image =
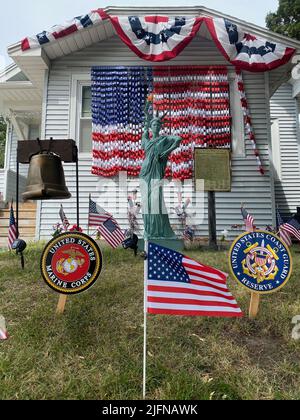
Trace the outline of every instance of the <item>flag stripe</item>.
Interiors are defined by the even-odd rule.
[[[189,311],[206,311],[204,312],[217,311],[221,309],[217,306],[199,305],[198,304],[194,305],[186,304],[170,304],[166,303],[162,304],[153,302],[148,302],[149,308],[158,309],[180,310]],[[223,306],[222,308],[222,312],[233,312],[237,313],[241,311],[239,308],[230,308]]]
[[[210,295],[201,295],[201,297],[197,297],[192,294],[184,293],[180,293],[180,299],[178,293],[173,293],[169,292],[169,291],[165,293],[161,292],[153,292],[149,291],[148,294],[148,299],[156,298],[157,299],[161,298],[162,299],[168,299],[166,298],[179,300],[181,299],[189,301],[194,300],[199,301],[212,302],[227,303],[231,305],[235,305],[237,304],[235,300],[234,299],[230,301],[227,298],[214,296]]]
[[[188,310],[181,310],[171,309],[173,310],[160,308],[159,309],[155,308],[149,307],[148,312],[149,314],[158,315],[171,315],[175,316],[196,317],[218,317],[222,316],[223,318],[242,317],[244,316],[242,312],[226,312],[224,311],[220,312],[220,310],[212,311],[208,311],[200,310],[196,311]]]
[[[194,295],[213,296],[225,298],[229,300],[234,300],[234,299],[229,293],[227,297],[222,293],[210,291],[214,289],[208,290],[204,290],[203,288],[198,290],[194,289],[190,289],[177,287],[173,287],[169,286],[170,287],[156,286],[149,286],[148,289],[149,291],[166,292],[170,292],[188,294]]]

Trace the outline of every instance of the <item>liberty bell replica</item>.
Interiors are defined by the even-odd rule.
[[[24,200],[41,200],[64,199],[68,199],[72,197],[66,185],[64,172],[61,159],[58,155],[50,152],[51,147],[51,143],[48,151],[42,151],[42,147],[39,153],[31,156],[29,169],[26,189],[22,196]]]

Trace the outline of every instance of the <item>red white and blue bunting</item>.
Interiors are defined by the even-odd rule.
[[[201,26],[202,20],[194,17],[184,17],[148,16],[143,17],[137,16],[111,16],[110,18],[120,39],[138,56],[143,59],[153,62],[160,62],[170,60],[176,57],[193,39],[198,32]]]
[[[197,34],[202,24],[205,23],[216,45],[220,51],[229,62],[243,70],[256,71],[269,71],[287,63],[295,53],[295,49],[287,47],[281,44],[255,36],[229,20],[221,18],[182,16],[171,17],[167,16],[115,16],[107,14],[104,10],[98,9],[86,15],[77,17],[62,25],[57,25],[32,37],[25,38],[22,42],[23,51],[43,46],[94,25],[101,25],[105,20],[110,20],[121,40],[137,55],[141,58],[153,62],[161,62],[173,59],[188,45]]]

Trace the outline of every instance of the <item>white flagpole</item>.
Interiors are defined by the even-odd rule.
[[[146,397],[146,392],[147,370],[147,308],[147,294],[148,272],[148,242],[149,241],[145,240],[145,252],[144,273],[144,346],[143,367],[143,398],[145,401]]]

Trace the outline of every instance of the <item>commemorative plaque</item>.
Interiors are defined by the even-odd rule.
[[[204,184],[205,192],[231,192],[231,172],[230,151],[222,149],[205,149],[195,148],[195,180],[204,180]],[[196,189],[197,187],[197,181],[196,183]]]
[[[91,238],[85,234],[73,232],[75,233],[65,233],[56,237],[47,244],[42,255],[41,264],[41,269],[43,278],[48,286],[57,292],[64,295],[71,295],[80,293],[90,288],[97,280],[102,270],[102,254],[96,242]]]

